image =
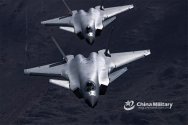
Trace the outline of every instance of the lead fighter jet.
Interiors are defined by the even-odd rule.
[[[99,53],[93,52],[92,52],[88,58],[86,58],[82,55],[80,54],[75,56],[71,55],[69,55],[65,56],[65,55],[59,46],[57,42],[55,42],[56,45],[61,53],[63,57],[62,62],[59,62],[46,65],[38,67],[27,69],[24,70],[24,73],[30,75],[48,76],[55,77],[59,77],[59,79],[50,79],[49,82],[53,84],[61,86],[74,92],[77,97],[82,98],[83,98],[90,107],[95,107],[97,103],[99,95],[104,95],[107,89],[108,85],[128,70],[124,67],[115,71],[114,70],[134,61],[146,56],[150,55],[150,50],[136,51],[129,52],[115,53],[109,54],[111,53],[106,54],[106,50],[101,50],[97,52]]]
[[[86,39],[87,42],[92,45],[94,42],[96,36],[100,36],[102,29],[108,25],[116,19],[116,15],[126,11],[133,8],[135,6],[131,5],[120,6],[118,7],[105,8],[102,6],[97,6],[94,8],[90,8],[88,12],[87,12],[83,10],[78,10],[80,11],[75,10],[71,11],[67,4],[66,4],[64,0],[63,1],[69,12],[69,16],[64,16],[53,19],[47,20],[48,21],[43,21],[40,23],[49,26],[59,26],[60,29],[71,32],[77,34],[80,39]]]

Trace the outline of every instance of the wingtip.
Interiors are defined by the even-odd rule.
[[[126,5],[124,6],[129,8],[127,9],[131,9],[134,8],[134,5],[132,4],[128,5]]]
[[[52,83],[53,85],[53,79],[49,79],[49,83]]]
[[[27,69],[24,69],[24,74],[28,75],[29,73]]]
[[[45,21],[42,21],[41,24],[44,25],[45,25]]]
[[[145,50],[145,56],[147,56],[151,54],[151,52],[148,48],[148,50]]]
[[[134,5],[132,3],[130,6],[130,9],[134,8]]]

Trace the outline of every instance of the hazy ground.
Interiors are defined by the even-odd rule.
[[[11,124],[26,124],[30,125],[43,124],[47,125],[66,124],[112,124],[117,125],[121,124],[134,125],[184,125],[188,124],[187,111],[188,77],[187,20],[187,1],[183,0],[132,0],[105,0],[104,6],[108,7],[134,3],[135,8],[118,16],[117,20],[110,26],[103,31],[102,36],[98,38],[93,46],[89,46],[85,41],[81,41],[73,34],[59,30],[58,28],[46,28],[40,24],[40,21],[64,15],[68,13],[60,0],[40,0],[36,1],[28,0],[0,0],[0,98],[0,124],[4,125]],[[73,93],[62,88],[49,84],[47,78],[37,77],[29,77],[23,75],[23,69],[26,68],[55,62],[61,60],[61,56],[51,41],[49,36],[53,35],[59,42],[63,48],[66,54],[76,54],[81,53],[87,55],[93,51],[97,51],[106,47],[110,32],[111,26],[115,27],[111,40],[111,52],[118,52],[147,49],[151,49],[152,54],[148,57],[128,65],[128,72],[111,84],[106,95],[100,97],[98,105],[93,109],[89,108],[82,100],[77,99]],[[174,103],[172,110],[133,110],[128,112],[123,109],[124,102],[128,100],[153,102],[151,101],[165,101]],[[87,9],[100,3],[93,0],[69,0],[68,3],[72,9]],[[28,48],[26,47],[27,42]]]

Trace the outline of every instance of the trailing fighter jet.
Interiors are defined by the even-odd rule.
[[[53,19],[47,20],[48,21],[43,21],[40,23],[49,26],[59,26],[60,29],[77,34],[77,36],[81,39],[86,39],[87,42],[92,45],[94,42],[96,36],[100,36],[102,29],[108,25],[116,19],[116,15],[126,11],[133,8],[135,6],[131,5],[119,6],[117,7],[105,8],[102,6],[97,6],[94,8],[90,8],[88,12],[87,12],[83,10],[78,10],[80,11],[75,10],[71,11],[71,10],[68,6],[64,0],[63,1],[69,12],[69,14],[68,16],[64,16]]]
[[[109,51],[103,50],[101,50],[97,52],[92,52],[88,58],[85,58],[83,55],[79,54],[75,56],[71,55],[66,56],[55,40],[54,41],[63,57],[61,62],[58,62],[46,65],[28,69],[24,69],[24,73],[30,75],[36,75],[43,76],[56,77],[59,79],[50,79],[49,82],[56,85],[63,87],[70,90],[74,92],[76,96],[80,98],[84,98],[85,102],[91,107],[95,107],[97,103],[99,95],[104,95],[106,92],[108,85],[127,71],[127,67],[124,66],[129,63],[144,57],[150,55],[150,50],[134,51],[130,52],[114,53],[110,54]],[[122,69],[117,69],[120,68]]]

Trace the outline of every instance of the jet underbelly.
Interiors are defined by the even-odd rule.
[[[95,21],[94,22],[94,25],[96,30],[102,30],[103,28],[102,19],[104,18],[102,18],[99,10],[92,8],[91,8],[89,12],[89,14],[91,17],[90,16],[91,20]]]
[[[77,34],[81,32],[82,32],[81,23],[81,16],[80,12],[78,12],[74,14],[73,17],[72,23],[73,23],[74,28],[74,32]]]
[[[109,66],[108,68],[107,63],[104,57],[100,55],[98,57],[98,62],[97,60],[98,64],[97,63],[98,67],[98,80],[100,85],[103,85],[108,86],[109,82],[108,74],[109,72]]]
[[[69,64],[67,73],[69,77],[70,85],[70,89],[73,91],[77,89],[80,89],[80,81],[78,73],[79,75],[79,73],[77,65],[77,61],[74,57],[73,61],[72,59]]]
[[[79,64],[78,62],[79,72],[80,75],[79,76],[81,80],[81,86],[85,86],[85,82],[86,84],[89,80],[90,81],[97,83],[97,79],[98,77],[97,72],[96,57],[96,53],[92,53],[89,58],[86,58],[82,56],[79,57],[78,55]]]

